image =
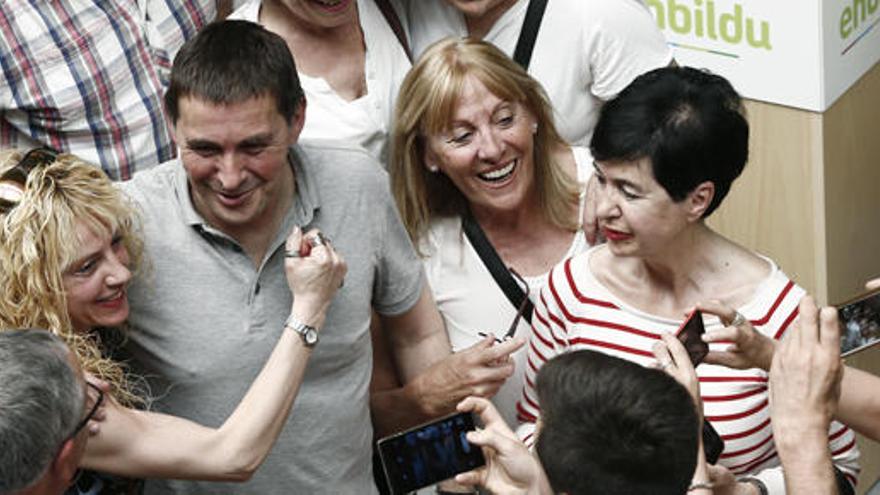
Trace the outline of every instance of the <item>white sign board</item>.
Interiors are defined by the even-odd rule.
[[[824,111],[880,58],[880,0],[644,0],[675,52],[676,60],[682,65],[704,67],[728,78],[745,97],[815,111]]]

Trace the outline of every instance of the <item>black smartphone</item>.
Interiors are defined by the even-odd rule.
[[[377,444],[379,455],[392,494],[404,494],[450,478],[459,473],[468,471],[484,465],[485,461],[481,448],[468,442],[466,438],[466,433],[475,429],[474,416],[470,413],[455,413],[379,440]]]
[[[694,310],[688,316],[677,332],[677,336],[684,346],[690,357],[692,363],[694,367],[701,363],[709,351],[709,345],[702,340],[702,336],[705,332],[702,314],[699,310]]]
[[[711,423],[704,418],[702,428],[702,433],[704,450],[707,461],[710,464],[716,464],[723,450],[725,445],[723,440],[711,424]]]
[[[841,329],[841,355],[846,356],[869,347],[880,342],[880,288],[861,295],[837,306]]]
[[[705,330],[701,312],[695,309],[688,316],[677,332],[677,336],[684,346],[694,367],[701,363],[709,351],[708,344],[701,340]],[[711,464],[716,464],[724,448],[724,442],[711,423],[704,419],[702,427],[703,446],[707,461]]]

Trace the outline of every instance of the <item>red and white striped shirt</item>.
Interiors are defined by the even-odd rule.
[[[542,291],[533,316],[533,331],[529,346],[525,385],[522,398],[517,405],[521,436],[529,444],[540,409],[534,385],[537,372],[546,361],[561,353],[582,349],[591,349],[644,365],[654,364],[652,347],[662,333],[677,331],[681,321],[651,315],[633,308],[615,296],[593,276],[589,266],[589,258],[597,247],[555,266]],[[761,478],[773,493],[785,493],[784,482],[772,435],[768,397],[767,373],[759,369],[739,370],[702,363],[697,369],[705,415],[722,437],[726,446],[718,462],[738,475],[747,473]],[[772,267],[771,274],[760,284],[751,301],[737,309],[758,331],[775,339],[781,338],[797,315],[799,302],[805,292],[768,260]],[[844,472],[854,485],[856,479],[859,453],[851,429],[834,421],[829,432],[829,444],[836,466]],[[721,328],[721,322],[716,318],[706,316],[706,330]],[[729,344],[712,344],[713,350],[722,350]]]

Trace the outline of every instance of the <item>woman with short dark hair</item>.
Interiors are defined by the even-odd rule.
[[[536,307],[529,360],[535,367],[529,367],[520,410],[534,422],[540,411],[533,385],[536,369],[553,356],[574,349],[594,349],[646,365],[658,364],[650,350],[663,333],[676,331],[687,311],[707,301],[737,309],[704,319],[708,330],[751,322],[760,333],[779,340],[797,314],[797,305],[804,293],[772,261],[718,234],[704,220],[717,208],[746,163],[748,147],[748,126],[739,97],[728,81],[719,76],[691,68],[661,68],[641,76],[602,109],[591,143],[599,186],[598,221],[607,241],[555,267]],[[767,373],[758,369],[738,370],[706,364],[697,368],[706,417],[726,442],[718,464],[743,477],[739,481],[780,494],[785,488],[773,440],[767,396]],[[831,427],[829,443],[839,469],[854,482],[858,455],[851,431],[840,423]],[[659,360],[660,367],[671,361]]]

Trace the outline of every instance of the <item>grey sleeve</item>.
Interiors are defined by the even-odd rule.
[[[377,247],[376,271],[374,280],[372,304],[375,310],[381,314],[391,316],[403,313],[412,308],[418,300],[425,282],[422,264],[407,234],[389,189],[387,180],[383,180],[376,189],[375,196],[379,205],[377,209],[379,226],[374,232],[379,236],[375,240]]]

